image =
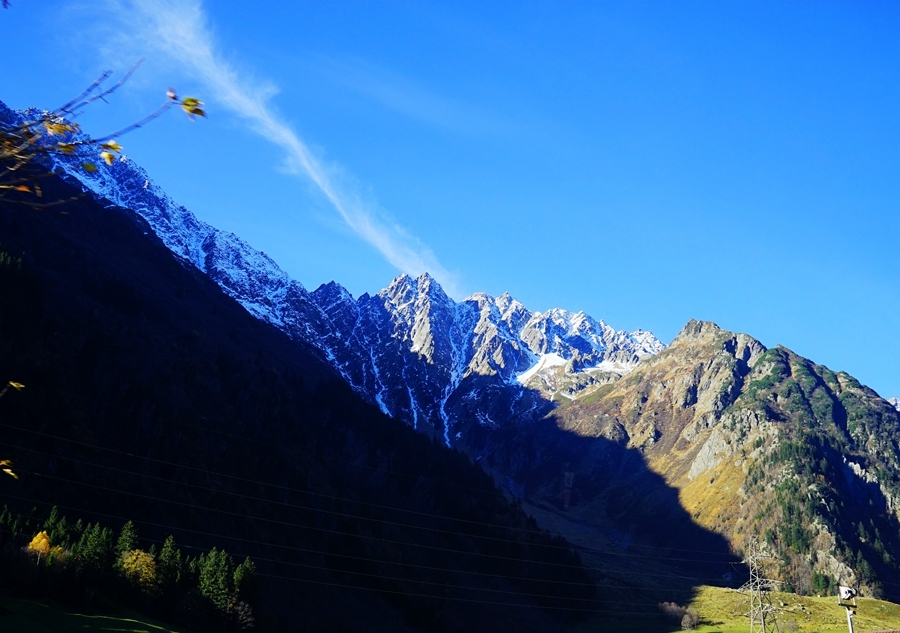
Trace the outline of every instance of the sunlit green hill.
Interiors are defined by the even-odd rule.
[[[782,592],[774,592],[770,594],[771,603],[778,608],[775,619],[780,630],[784,633],[845,633],[847,629],[845,608],[838,606],[836,596],[808,597]],[[683,606],[692,606],[700,615],[700,625],[694,630],[698,633],[744,633],[749,630],[749,618],[745,615],[749,608],[748,596],[734,589],[704,586],[699,588],[693,600]],[[857,615],[854,619],[854,630],[859,633],[900,629],[900,605],[870,598],[861,598]],[[672,633],[683,630],[679,624],[665,622],[661,617],[657,620],[633,617],[624,621],[605,617],[590,622],[577,629],[578,633],[613,630],[631,632],[654,631],[660,633]]]

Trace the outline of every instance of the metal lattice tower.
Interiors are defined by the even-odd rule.
[[[748,593],[750,598],[750,609],[748,613],[750,620],[750,633],[779,633],[775,615],[777,608],[771,604],[769,593],[779,582],[761,577],[759,569],[760,561],[772,557],[758,543],[755,537],[752,537],[748,545],[748,553],[742,562],[748,566],[750,573],[750,579],[740,588],[741,592]]]

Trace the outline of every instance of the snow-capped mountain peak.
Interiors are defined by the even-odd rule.
[[[166,246],[184,262],[205,273],[252,314],[285,332],[289,337],[315,347],[353,387],[386,412],[421,429],[437,431],[449,445],[469,423],[494,426],[539,415],[550,405],[529,388],[536,385],[545,396],[553,394],[545,387],[558,382],[559,372],[573,376],[596,369],[625,373],[642,358],[660,352],[664,346],[647,331],[620,332],[582,312],[573,313],[562,309],[532,312],[506,292],[496,298],[479,292],[456,304],[429,273],[414,278],[403,273],[377,294],[355,298],[336,282],[324,284],[311,293],[285,273],[272,259],[232,234],[217,230],[168,197],[139,166],[128,160],[99,165],[93,173],[81,170],[79,158],[57,157],[58,166],[94,194],[143,217]],[[554,371],[557,378],[547,381],[545,373]]]

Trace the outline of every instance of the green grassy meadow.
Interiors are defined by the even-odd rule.
[[[845,633],[847,629],[845,609],[837,605],[837,597],[806,597],[788,593],[772,592],[770,598],[773,605],[779,608],[775,618],[782,633]],[[701,587],[689,605],[699,612],[700,624],[694,631],[698,633],[746,633],[749,629],[749,618],[744,615],[750,609],[747,596],[735,590],[715,587]],[[868,598],[858,599],[859,606],[857,615],[854,619],[854,630],[858,633],[877,631],[900,630],[900,605]],[[653,631],[657,633],[673,633],[681,631],[681,627],[675,624],[665,625],[660,622],[640,621],[615,621],[605,618],[584,624],[577,628],[578,633],[615,630],[625,633],[637,633],[641,631]]]
[[[789,593],[773,592],[769,596],[773,605],[780,608],[775,617],[782,631],[796,631],[802,633],[842,633],[847,631],[846,610],[837,604],[837,596],[807,597]],[[746,596],[734,590],[710,587],[702,587],[692,604],[701,616],[701,626],[696,630],[703,633],[729,633],[749,630],[749,619],[743,615],[749,610]],[[900,605],[868,598],[860,598],[857,615],[854,619],[854,629],[858,633],[896,629],[900,629]]]
[[[98,633],[105,632],[128,633],[188,633],[187,630],[158,622],[128,610],[122,609],[110,614],[82,614],[69,611],[54,603],[46,601],[33,601],[4,598],[0,598],[0,630],[18,633]]]

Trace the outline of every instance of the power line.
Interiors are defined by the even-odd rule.
[[[460,570],[449,568],[421,565],[360,556],[328,552],[324,552],[320,549],[312,549],[274,543],[270,543],[244,537],[213,533],[207,531],[168,525],[150,521],[140,520],[138,524],[182,532],[198,534],[218,539],[226,539],[268,547],[318,555],[324,555],[362,561],[448,572],[469,574],[510,579],[521,579],[521,576],[515,576]],[[49,502],[35,502],[43,505],[54,506],[68,510],[124,521],[130,520],[125,517]],[[578,583],[570,581],[557,581],[540,579],[535,582],[546,582],[584,586],[598,586],[593,583]],[[9,498],[32,502],[29,498],[10,495]]]
[[[171,500],[133,492],[118,490],[97,485],[19,469],[19,472],[30,474],[48,479],[67,482],[100,490],[132,496],[154,501],[198,509],[233,516],[307,530],[327,533],[333,535],[349,536],[362,539],[375,540],[380,542],[467,555],[507,560],[522,561],[517,558],[453,549],[395,540],[349,532],[339,532],[325,528],[304,525],[281,520],[244,514],[226,510],[199,506],[195,504]],[[575,565],[533,560],[522,562],[574,569],[584,569],[583,565]]]
[[[297,492],[345,502],[435,518],[465,523],[518,531],[532,534],[547,535],[547,531],[501,525],[439,515],[345,498],[251,479],[167,461],[100,446],[31,429],[27,429],[6,424],[0,422],[0,426],[64,441],[133,458],[138,458],[170,466],[201,472],[208,475],[229,478],[250,483],[275,487],[286,491]],[[695,559],[685,559],[670,557],[660,557],[656,555],[643,555],[612,552],[601,552],[605,555],[610,555],[635,558],[649,558],[655,560],[661,559],[686,562],[718,563],[727,561],[699,561]],[[732,555],[708,550],[699,550],[639,544],[634,547],[691,552],[707,554],[718,554],[724,556],[732,557]],[[592,552],[597,551],[572,545],[570,549],[576,549]],[[600,541],[601,539],[586,537],[579,537],[589,541]],[[274,447],[273,443],[257,442]],[[35,452],[42,452],[35,449],[24,449]],[[295,450],[304,454],[311,454],[303,451]],[[55,456],[61,459],[66,459],[61,456]],[[214,491],[220,493],[227,491]]]
[[[380,470],[375,467],[360,464],[328,455],[322,455],[292,447],[287,447],[262,440],[235,435],[227,431],[210,428],[184,421],[178,421],[177,425],[192,427],[211,433],[215,433],[240,440],[288,450],[297,453],[311,456],[320,459],[329,460],[354,467],[372,470]],[[85,397],[76,393],[66,392],[29,382],[29,388],[35,387],[100,406],[119,410],[131,414],[130,409],[105,401]],[[425,478],[417,474],[410,474],[387,470],[383,470],[387,473],[402,477],[417,479],[421,478],[429,482],[462,489],[493,494],[502,493],[496,486],[492,489],[471,487],[448,481]],[[166,418],[159,416],[154,416],[158,420],[176,423],[174,417]],[[388,417],[395,423],[404,426],[401,421]]]
[[[395,591],[377,588],[362,587],[337,583],[331,583],[291,577],[277,576],[270,576],[263,574],[258,575],[299,582],[333,586],[409,596],[432,598],[442,600],[447,600],[486,604],[498,606],[508,606],[568,611],[594,613],[604,613],[622,615],[622,610],[608,611],[594,609],[588,609],[531,605],[508,603],[498,603],[494,601],[490,601],[418,594],[401,591]],[[629,611],[628,615],[636,614],[659,617],[659,612]]]
[[[185,421],[176,422],[173,417],[169,419],[156,415],[157,420],[164,421],[201,430],[211,434],[223,435],[244,442],[248,442],[310,456],[320,459],[330,460],[357,468],[363,468],[371,470],[379,470],[378,468],[311,452],[266,441],[239,435],[221,429],[208,427]],[[228,477],[265,485],[277,485],[245,479],[222,473],[217,473],[171,462],[167,462],[125,452],[89,444],[75,440],[0,423],[0,426],[5,426],[21,431],[32,432],[62,440],[130,456],[209,473],[214,475]],[[111,409],[117,409],[131,415],[131,409],[102,400],[86,397],[77,393],[66,392],[51,388],[37,383],[36,388],[49,391]],[[403,477],[419,479],[443,485],[487,493],[502,493],[498,488],[491,489],[475,488],[441,480],[432,479],[389,470],[381,471]],[[701,553],[721,554],[713,551],[639,544],[634,547]],[[545,534],[543,530],[509,527],[509,529],[540,534]],[[340,499],[319,493],[278,486],[282,488],[335,499]],[[398,508],[391,508],[399,511],[441,517],[436,515]],[[485,525],[493,525],[464,519],[449,519],[455,521]],[[585,540],[598,541],[603,540],[590,537],[579,537]],[[361,504],[365,502],[347,499],[342,500]],[[375,504],[369,504],[377,507],[390,508],[390,506],[382,506]],[[31,388],[33,383],[28,383]]]
[[[314,565],[285,561],[263,557],[256,555],[246,555],[256,562],[266,562],[274,564],[313,569],[336,574],[346,574],[390,580],[440,586],[438,587],[461,589],[471,591],[481,591],[560,600],[570,600],[582,602],[596,602],[597,598],[567,598],[559,596],[532,593],[521,591],[512,591],[479,587],[468,585],[454,585],[443,582],[436,582],[407,578],[336,569]],[[367,589],[363,587],[334,583],[327,583],[277,575],[260,573],[256,575],[289,580],[297,580],[303,582],[313,582],[317,584],[329,584],[351,588]],[[293,547],[262,543],[255,541],[226,536],[224,538],[232,539],[290,549],[301,549]],[[617,600],[617,604],[624,604],[642,606],[651,606],[655,604],[650,602],[625,602]],[[458,570],[424,567],[428,569],[436,569],[456,573],[476,573],[480,575],[486,575],[475,572],[469,572]],[[620,585],[609,585],[591,584],[592,587],[623,589]],[[408,592],[401,592],[407,595],[414,595],[444,599],[454,599],[444,596],[431,596],[424,594],[412,594]],[[197,530],[188,529],[184,531],[201,533],[210,536],[223,536]],[[521,579],[521,577],[506,576],[490,574],[486,576],[505,578]],[[164,542],[157,539],[142,538],[141,540],[157,543]],[[140,523],[175,529],[182,529],[146,522]],[[407,566],[403,563],[394,563],[372,559],[361,559]],[[122,519],[124,518],[100,513],[93,513],[112,518]],[[181,545],[180,547],[190,549],[200,549],[189,545]],[[71,510],[79,510],[70,506],[56,506]],[[566,607],[546,607],[550,608],[570,610]],[[322,552],[314,550],[302,550],[321,554]],[[532,606],[510,604],[509,606]],[[575,584],[561,581],[560,584]],[[582,611],[586,609],[576,609],[571,610]],[[596,611],[591,608],[586,611]],[[493,604],[498,604],[493,601],[489,602]],[[611,610],[605,613],[613,613]],[[11,497],[22,499],[21,497]],[[377,591],[381,589],[372,589]]]
[[[528,561],[517,558],[457,550],[401,541],[383,539],[375,536],[368,536],[345,532],[341,532],[255,516],[247,514],[241,514],[162,498],[152,497],[138,493],[108,488],[89,483],[76,481],[51,475],[43,475],[29,471],[21,471],[41,477],[64,481],[106,491],[158,501],[175,505],[186,506],[199,509],[242,517],[249,520],[257,520],[276,523],[297,528],[350,536],[412,547],[419,547],[454,553],[463,553],[471,555],[528,563],[535,563],[572,568],[586,569],[582,566],[538,561]],[[145,521],[140,522],[144,524],[175,530],[191,532],[219,538],[225,538],[245,542],[249,542],[264,546],[321,554],[321,551],[269,543],[238,537],[214,534],[201,530],[195,530]],[[125,521],[127,518],[65,505],[40,502],[46,505],[54,505],[71,510],[80,511]],[[398,564],[391,561],[361,557],[356,557],[340,554],[332,554],[336,556],[366,560],[377,563]],[[574,583],[570,581],[559,581],[565,584],[578,584],[584,586],[597,586],[596,583]],[[430,567],[421,567],[450,572],[459,571],[453,569]],[[671,579],[675,574],[648,574]],[[703,579],[699,577],[686,577],[685,580],[694,581]],[[519,578],[498,574],[488,574],[492,576],[510,578]],[[12,497],[25,501],[33,502],[33,500],[21,497]],[[541,582],[557,582],[552,580],[537,580]],[[641,575],[649,575],[642,572]],[[711,578],[708,580],[720,580]]]
[[[534,560],[524,560],[519,558],[461,550],[395,540],[349,532],[338,532],[333,530],[272,519],[190,504],[127,491],[123,491],[87,483],[74,481],[51,475],[42,475],[28,471],[19,471],[61,481],[68,481],[72,483],[106,491],[138,497],[170,504],[190,507],[244,518],[315,531],[371,540],[379,542],[468,555],[503,560],[509,560],[529,564],[536,564],[574,569],[586,570],[585,566]],[[251,542],[262,543],[236,537],[226,537]],[[656,574],[662,577],[671,578],[672,574]],[[690,577],[685,580],[703,580],[699,577]],[[375,562],[384,562],[377,559],[369,559]],[[122,517],[115,517],[121,520],[126,520]],[[180,529],[166,526],[172,529]],[[720,580],[711,578],[708,580]]]
[[[446,534],[460,535],[475,538],[521,544],[522,542],[506,538],[466,533],[456,531],[391,521],[381,518],[358,515],[312,506],[306,506],[278,500],[264,498],[226,490],[219,490],[208,487],[142,473],[138,473],[98,463],[90,463],[91,466],[133,475],[143,478],[166,482],[171,485],[184,486],[215,493],[238,497],[245,499],[280,505],[286,507],[341,516],[358,520],[370,521],[393,526],[425,530]],[[572,546],[563,546],[533,542],[528,545],[571,551],[578,548]],[[34,449],[25,448],[25,450],[60,459],[74,459]],[[416,512],[433,518],[446,518],[441,516]],[[479,524],[500,529],[506,529],[492,524]],[[65,480],[74,483],[83,483],[68,479]],[[47,476],[31,472],[37,476]],[[3,445],[11,445],[0,442]]]
[[[222,538],[266,546],[323,555],[321,551],[264,542],[232,536],[215,534],[201,530],[182,528],[146,521],[139,521],[139,524],[201,534],[217,538]],[[332,553],[327,553],[329,557],[335,556],[373,562],[462,574],[472,574],[484,576],[511,579],[522,579],[522,576],[509,576],[501,574],[487,574],[469,571],[418,565]],[[267,558],[257,555],[241,554],[235,553],[235,556],[247,556],[258,562],[266,562],[282,565],[306,567],[341,574],[371,575],[352,571],[335,569]],[[598,583],[577,583],[562,581],[528,579],[529,582],[552,582],[558,584],[565,584],[587,586],[599,588],[624,589],[622,585],[606,585]],[[53,505],[57,507],[125,521],[125,517],[89,511],[81,508],[44,502],[36,502],[43,505]],[[372,575],[380,578],[410,582],[418,582],[478,591],[487,589],[470,586],[449,585],[411,579]],[[521,592],[510,592],[522,595],[562,599],[557,596],[551,596]],[[652,605],[656,603],[638,602],[624,602],[616,600],[618,604],[641,605]],[[162,544],[161,540],[142,537],[141,540]],[[192,549],[203,549],[188,545],[180,545],[181,548]],[[30,501],[24,497],[9,496],[16,499]],[[38,520],[34,515],[26,518]]]
[[[203,486],[142,473],[137,473],[98,463],[80,461],[96,467],[164,482],[170,485],[185,486],[218,494],[222,494],[299,509],[307,510],[400,527],[425,530],[440,533],[457,535],[462,534],[469,537],[523,545],[524,542],[508,538],[474,534],[397,522],[375,517],[369,517],[331,510],[270,499],[224,490],[215,489]],[[572,544],[568,546],[531,542],[526,545],[607,556],[615,556],[635,558],[649,558],[653,560],[663,560],[698,563],[721,563],[725,561],[717,560],[703,560],[632,554],[621,554],[617,552],[605,552]],[[25,447],[23,450],[61,459],[72,460],[76,459]],[[471,522],[476,524],[502,530],[507,528],[493,524]],[[455,519],[425,513],[415,513],[435,518]],[[548,536],[546,532],[538,532],[539,535]],[[1,441],[0,445],[12,446]],[[80,483],[73,480],[65,479],[74,483]],[[40,477],[44,475],[33,473]]]

